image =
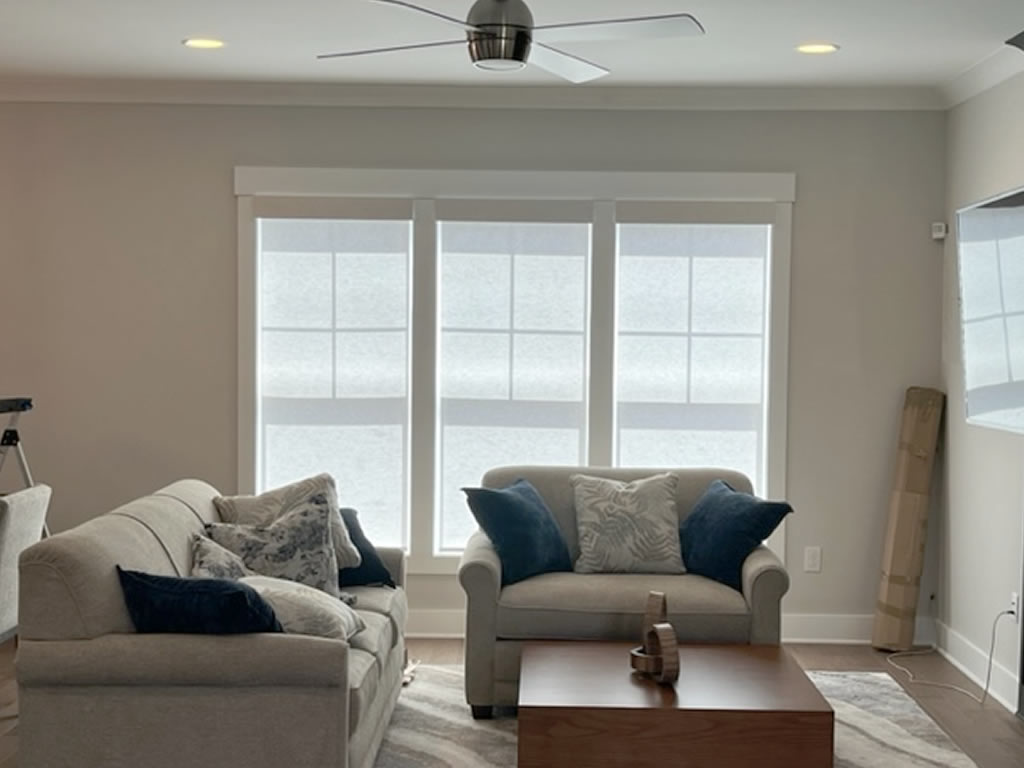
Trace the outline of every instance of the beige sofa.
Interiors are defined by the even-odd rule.
[[[136,634],[123,599],[114,565],[170,576],[185,576],[191,571],[191,536],[219,517],[211,500],[219,493],[206,483],[186,479],[28,548],[20,559],[20,642],[15,663],[20,702],[19,765],[35,768],[87,768],[107,766],[254,768],[368,768],[372,766],[399,694],[405,657],[404,634],[408,606],[404,589],[356,587],[357,608],[368,626],[348,642],[286,633],[224,636]],[[397,584],[404,585],[404,558],[399,550],[380,550]]]
[[[780,600],[789,588],[789,578],[779,559],[764,545],[749,555],[742,568],[742,593],[698,575],[549,573],[501,588],[501,563],[489,538],[479,530],[470,539],[459,566],[458,579],[467,596],[465,655],[466,697],[475,717],[490,717],[493,707],[517,705],[521,646],[525,640],[598,640],[639,642],[647,594],[652,589],[666,593],[669,617],[681,642],[708,643],[778,644],[780,639]],[[751,492],[750,480],[738,472],[714,469],[681,469],[515,466],[492,469],[483,477],[483,487],[501,488],[521,477],[532,483],[550,508],[566,539],[573,562],[579,554],[571,475],[578,472],[629,481],[668,471],[678,474],[677,507],[681,521],[714,479],[723,479],[737,490]]]

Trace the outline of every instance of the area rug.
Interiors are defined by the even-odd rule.
[[[836,716],[834,768],[978,768],[887,673],[812,672],[808,674],[832,705]],[[516,768],[516,722],[514,716],[485,721],[474,721],[465,702],[461,666],[423,666],[417,668],[414,680],[403,689],[375,768]]]

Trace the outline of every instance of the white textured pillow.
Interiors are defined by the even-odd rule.
[[[330,522],[331,537],[337,563],[339,569],[358,567],[361,563],[361,555],[353,543],[340,514],[335,481],[331,475],[324,473],[254,496],[215,497],[214,502],[223,522],[237,524],[267,526],[300,504],[311,503],[327,505],[331,509]]]
[[[241,557],[209,538],[196,534],[193,540],[192,554],[193,558],[190,576],[200,578],[208,578],[238,580],[246,576],[255,575],[255,572],[247,567]]]
[[[677,475],[666,473],[628,483],[620,481],[578,474],[569,477],[573,487],[580,553],[573,570],[580,573],[656,573],[677,574],[684,573],[675,498]]]
[[[335,598],[340,595],[339,574],[328,520],[330,512],[327,506],[310,501],[296,506],[267,526],[220,523],[207,524],[206,531],[210,538],[240,557],[245,566],[257,574],[292,580],[326,592]]]
[[[285,632],[347,640],[367,626],[357,612],[340,600],[308,586],[282,579],[263,576],[249,576],[239,580],[254,589],[273,609]]]

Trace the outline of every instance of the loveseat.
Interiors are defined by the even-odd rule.
[[[467,596],[465,648],[465,693],[475,717],[490,717],[494,706],[516,706],[522,642],[536,640],[640,641],[648,591],[657,590],[666,593],[669,619],[682,643],[778,644],[780,640],[780,602],[789,585],[788,575],[779,559],[766,546],[758,546],[744,561],[741,574],[742,592],[698,575],[620,574],[560,572],[538,575],[502,588],[502,564],[490,539],[479,530],[469,540],[458,568],[458,579]],[[682,522],[713,480],[722,479],[737,491],[751,493],[751,481],[740,472],[718,469],[664,469],[588,467],[512,466],[490,469],[482,479],[483,488],[505,488],[521,477],[532,483],[550,509],[568,545],[570,558],[575,561],[580,552],[571,475],[579,473],[629,482],[667,471],[677,475],[676,510]]]
[[[371,768],[399,694],[405,657],[404,635],[407,613],[403,554],[398,550],[378,549],[398,588],[346,587],[367,627],[348,641],[280,633],[231,635],[135,634],[114,566],[169,576],[188,576],[191,568],[191,541],[206,523],[220,520],[213,502],[219,491],[204,482],[185,479],[26,549],[20,560],[20,642],[15,663],[20,705],[19,764],[31,768],[90,768],[102,766],[256,768]]]

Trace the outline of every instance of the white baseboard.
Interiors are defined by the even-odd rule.
[[[938,651],[943,657],[980,687],[983,687],[988,663],[988,649],[979,648],[965,637],[939,621],[938,626]],[[1017,675],[1012,671],[998,662],[993,662],[991,684],[989,690],[989,696],[1007,708],[1012,714],[1018,710],[1019,687]]]
[[[870,644],[872,635],[874,619],[874,614],[782,614],[782,641],[792,643],[845,644]],[[935,645],[937,637],[934,619],[919,616],[916,621],[914,644],[919,645]]]
[[[465,611],[460,609],[412,609],[409,614],[405,636],[413,638],[463,638],[465,629]]]
[[[869,644],[871,638],[874,615],[816,614],[784,614],[782,618],[782,637],[784,642],[797,642],[843,644]],[[464,636],[465,618],[463,610],[439,609],[414,609],[410,611],[406,635],[415,638],[460,638]],[[918,617],[914,643],[921,645],[932,645],[936,643],[936,633],[933,619]]]

